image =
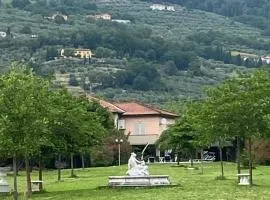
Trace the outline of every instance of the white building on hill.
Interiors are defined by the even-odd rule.
[[[263,57],[261,57],[262,61],[263,62],[267,64],[270,64],[270,55]]]
[[[158,4],[154,4],[149,7],[153,10],[165,10],[166,8],[166,6],[164,5]]]
[[[175,10],[174,6],[166,6],[166,10],[171,11],[175,11]]]
[[[160,10],[160,11],[164,10],[171,11],[175,11],[175,10],[174,6],[170,6],[159,4],[153,4],[149,7],[153,10]]]

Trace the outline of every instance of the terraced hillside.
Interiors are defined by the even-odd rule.
[[[80,33],[83,31],[98,28],[102,36],[93,41],[105,39],[110,40],[110,36],[105,33],[107,28],[116,27],[113,31],[134,29],[135,30],[150,30],[152,40],[164,46],[160,49],[168,49],[169,45],[175,46],[180,45],[183,52],[191,52],[195,55],[191,60],[189,68],[178,70],[168,76],[166,72],[166,61],[144,58],[148,64],[156,68],[160,76],[160,89],[139,90],[131,87],[114,86],[110,87],[96,87],[92,90],[97,94],[113,100],[122,100],[135,99],[154,104],[165,104],[171,101],[192,98],[202,98],[204,86],[214,85],[227,78],[235,75],[237,71],[247,71],[252,69],[206,58],[202,58],[198,52],[203,52],[206,47],[220,46],[227,52],[237,52],[253,54],[260,56],[268,54],[270,50],[267,46],[270,42],[270,37],[264,35],[262,30],[237,22],[232,19],[212,13],[196,10],[190,10],[175,4],[175,12],[150,10],[151,3],[144,2],[137,0],[101,0],[94,1],[97,7],[95,11],[86,10],[69,14],[67,23],[59,24],[47,19],[43,15],[34,13],[29,10],[20,10],[9,6],[0,8],[0,31],[12,30],[13,39],[0,38],[0,63],[1,71],[6,71],[9,64],[14,61],[32,64],[36,70],[45,74],[56,73],[58,77],[68,77],[73,74],[78,78],[79,86],[85,89],[84,81],[87,76],[92,83],[101,85],[110,78],[115,79],[117,71],[125,71],[134,58],[126,54],[119,56],[114,46],[101,44],[102,49],[105,45],[114,54],[110,58],[104,57],[99,57],[86,64],[81,59],[69,60],[46,60],[48,49],[53,48],[58,52],[62,48],[76,48],[72,42],[82,35],[88,32]],[[110,13],[113,19],[131,20],[129,24],[119,24],[112,22],[99,20],[90,22],[86,15],[102,13]],[[85,44],[82,43],[81,47],[93,49],[94,53],[100,48],[89,43]],[[31,32],[27,33],[22,30],[27,26],[31,28]],[[69,80],[61,78],[61,82],[67,85]],[[212,35],[208,41],[203,37]],[[89,35],[86,39],[97,36]],[[147,49],[141,54],[147,52],[151,49]],[[120,42],[124,38],[118,38]]]
[[[208,12],[192,9],[194,10],[189,10],[179,5],[174,4],[175,12],[151,10],[150,7],[153,3],[147,3],[140,1],[119,1],[115,0],[109,1],[99,1],[98,7],[103,11],[114,14],[118,13],[123,16],[128,15],[132,16],[135,20],[135,24],[144,24],[152,28],[154,34],[162,36],[174,41],[184,41],[187,36],[200,32],[217,31],[230,38],[243,38],[270,41],[270,37],[264,36],[262,30],[231,20],[230,18]],[[237,44],[237,40],[234,44],[227,44],[225,40],[224,45],[229,48],[252,52],[258,52],[258,50],[249,48],[244,45]],[[259,52],[262,54],[267,53],[264,51]]]

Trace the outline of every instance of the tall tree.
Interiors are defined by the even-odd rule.
[[[266,135],[268,130],[267,121],[265,117],[269,112],[269,95],[270,77],[268,73],[264,71],[256,71],[255,73],[247,75],[240,75],[239,77],[229,80],[217,87],[207,91],[207,97],[201,104],[193,119],[194,125],[201,133],[209,139],[217,141],[220,139],[244,138],[248,140],[249,144],[249,162],[250,184],[252,184],[252,167],[251,144],[252,138]],[[238,158],[239,163],[239,155]]]
[[[49,93],[49,86],[48,82],[40,78],[34,76],[31,70],[27,70],[24,66],[15,66],[9,73],[0,77],[0,91],[1,95],[0,100],[0,110],[1,114],[0,121],[1,132],[0,133],[1,149],[6,151],[9,155],[13,157],[14,167],[14,174],[16,174],[16,158],[23,156],[25,160],[27,183],[27,196],[31,196],[32,191],[31,186],[31,181],[29,165],[30,156],[36,153],[41,145],[47,142],[47,138],[48,110],[47,106]],[[16,200],[17,196],[17,184],[14,183],[14,197]],[[16,181],[16,175],[14,175],[14,182]]]
[[[161,149],[167,150],[168,149],[173,149],[175,153],[176,151],[177,157],[177,161],[179,165],[179,163],[181,155],[189,158],[191,162],[191,166],[193,166],[193,161],[197,146],[195,141],[197,136],[197,134],[185,117],[184,117],[171,126],[165,131],[163,132],[161,136],[157,142],[157,145],[159,145]]]
[[[67,152],[70,153],[71,163],[71,176],[74,177],[75,176],[73,168],[73,155],[76,153],[81,153],[83,149],[88,148],[90,149],[92,146],[101,142],[103,137],[105,134],[107,127],[102,124],[102,116],[98,113],[97,109],[93,109],[93,107],[98,105],[91,103],[86,97],[79,97],[81,98],[74,97],[65,90],[58,90],[54,98],[54,111],[51,123],[52,139],[54,148],[59,155]],[[58,177],[61,177],[59,168]]]

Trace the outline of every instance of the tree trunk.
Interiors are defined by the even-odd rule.
[[[14,200],[18,200],[18,195],[17,180],[17,165],[16,154],[14,154],[13,157],[13,172],[14,186],[14,190],[13,194]]]
[[[180,152],[178,150],[177,155],[177,165],[180,165]]]
[[[205,173],[204,172],[203,163],[203,148],[201,151],[201,174]]]
[[[191,154],[190,159],[190,166],[193,167],[193,154]]]
[[[241,138],[237,137],[237,156],[236,154],[237,162],[237,173],[240,174],[241,174],[240,161],[240,139]],[[240,182],[240,178],[238,175],[238,184]]]
[[[74,160],[73,162],[74,155],[72,152],[70,155],[71,169],[71,177],[75,177],[74,170]]]
[[[252,161],[253,163],[252,158],[252,151],[251,150],[252,146],[251,142],[251,138],[249,138],[248,141],[248,150],[249,164],[249,171],[250,177],[249,182],[250,180],[250,185],[254,184],[253,183],[252,168]]]
[[[39,155],[39,181],[41,181],[43,180],[42,167],[42,162],[41,155]],[[39,191],[42,191],[43,190],[43,186],[42,182],[39,184]]]
[[[82,167],[83,171],[85,168],[84,155],[85,154],[81,154]]]
[[[31,180],[30,172],[29,159],[28,155],[26,155],[25,158],[25,165],[26,173],[27,189],[27,196],[28,198],[31,197],[32,193]]]
[[[221,174],[222,180],[224,177],[224,170],[223,161],[222,148],[223,147],[219,146],[220,159],[221,169]]]
[[[61,181],[61,165],[60,167],[61,163],[60,165],[61,161],[61,154],[58,155],[58,160],[59,166],[57,166],[58,170],[57,169],[58,173],[58,181]]]

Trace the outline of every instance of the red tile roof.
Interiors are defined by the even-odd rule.
[[[114,103],[117,107],[125,111],[123,114],[124,115],[163,115],[173,117],[177,117],[178,115],[167,111],[155,108],[151,107],[153,106],[145,105],[140,103],[134,102],[127,102],[125,103]]]
[[[127,102],[125,103],[115,103],[115,105],[125,111],[124,115],[128,115],[132,114],[130,115],[143,114],[159,114],[158,112],[145,106],[143,106],[137,103],[133,102]]]
[[[110,112],[115,113],[119,113],[123,115],[129,116],[134,115],[160,115],[170,117],[178,117],[178,115],[167,111],[152,107],[153,106],[143,104],[141,103],[133,102],[113,103],[107,102],[109,101],[102,100],[98,98],[92,96],[88,96],[89,100],[96,101],[102,106],[105,108],[107,108]]]
[[[93,101],[97,101],[102,107],[107,108],[110,112],[115,113],[124,113],[125,111],[119,108],[113,104],[107,101],[102,100],[92,96],[88,96],[88,99]]]

